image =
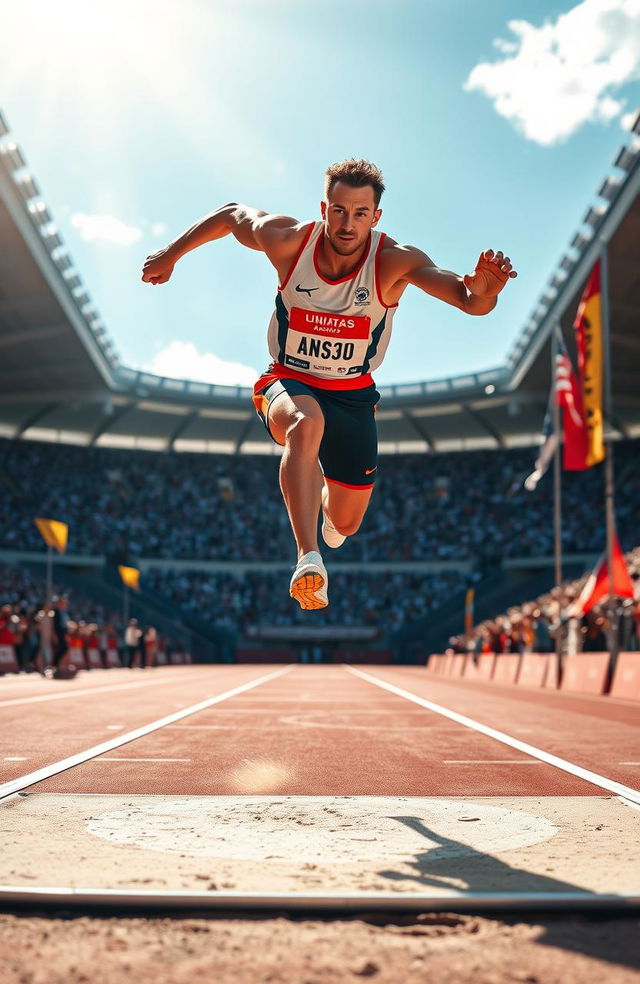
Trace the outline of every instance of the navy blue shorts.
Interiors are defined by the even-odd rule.
[[[375,419],[375,407],[381,396],[373,385],[351,390],[330,390],[314,387],[295,379],[283,378],[269,383],[261,389],[256,387],[253,399],[256,410],[271,437],[275,440],[269,428],[269,409],[274,400],[285,391],[290,396],[308,395],[317,401],[324,415],[325,427],[318,457],[326,480],[349,488],[366,489],[373,487],[377,471],[377,429]]]

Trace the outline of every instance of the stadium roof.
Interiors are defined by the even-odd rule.
[[[252,408],[250,389],[161,377],[122,366],[99,315],[69,255],[19,147],[11,139],[7,125],[0,112],[0,436],[102,446],[187,451],[278,453]],[[377,415],[381,451],[438,451],[530,445],[538,442],[550,390],[550,337],[554,323],[560,320],[570,351],[572,342],[571,326],[586,279],[597,258],[602,240],[608,244],[614,437],[640,436],[640,339],[636,329],[640,313],[640,117],[638,113],[628,144],[622,147],[598,192],[598,204],[588,207],[581,227],[575,234],[503,366],[475,374],[379,388],[383,398]]]

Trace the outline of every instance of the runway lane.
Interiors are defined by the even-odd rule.
[[[637,790],[640,784],[640,705],[603,698],[593,698],[542,690],[532,690],[453,680],[440,681],[419,667],[370,667],[366,671],[371,675],[473,719],[487,726],[506,732],[514,737]]]
[[[4,783],[56,761],[78,753],[95,744],[109,740],[180,709],[264,675],[279,667],[222,665],[214,667],[160,667],[150,671],[111,670],[101,674],[81,673],[72,681],[35,681],[35,686],[25,687],[17,697],[14,687],[6,694],[0,683],[0,782]]]
[[[375,687],[339,666],[300,666],[281,677],[168,726],[33,787],[33,792],[193,795],[414,796],[600,796],[602,789],[506,747],[496,741]],[[408,684],[405,668],[385,668],[384,672]],[[584,715],[580,719],[585,736],[593,725]]]

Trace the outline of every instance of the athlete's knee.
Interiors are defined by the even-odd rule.
[[[297,412],[287,426],[285,432],[287,444],[302,449],[312,449],[317,450],[322,439],[324,428],[324,419],[321,413],[312,415]]]
[[[331,518],[331,521],[337,531],[344,536],[351,536],[357,532],[360,527],[363,517],[359,516],[357,517],[338,517],[337,519]]]

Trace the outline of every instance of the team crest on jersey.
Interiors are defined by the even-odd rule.
[[[370,293],[369,289],[365,286],[361,286],[356,289],[355,294],[355,304],[359,306],[364,306],[370,303],[369,299]]]

